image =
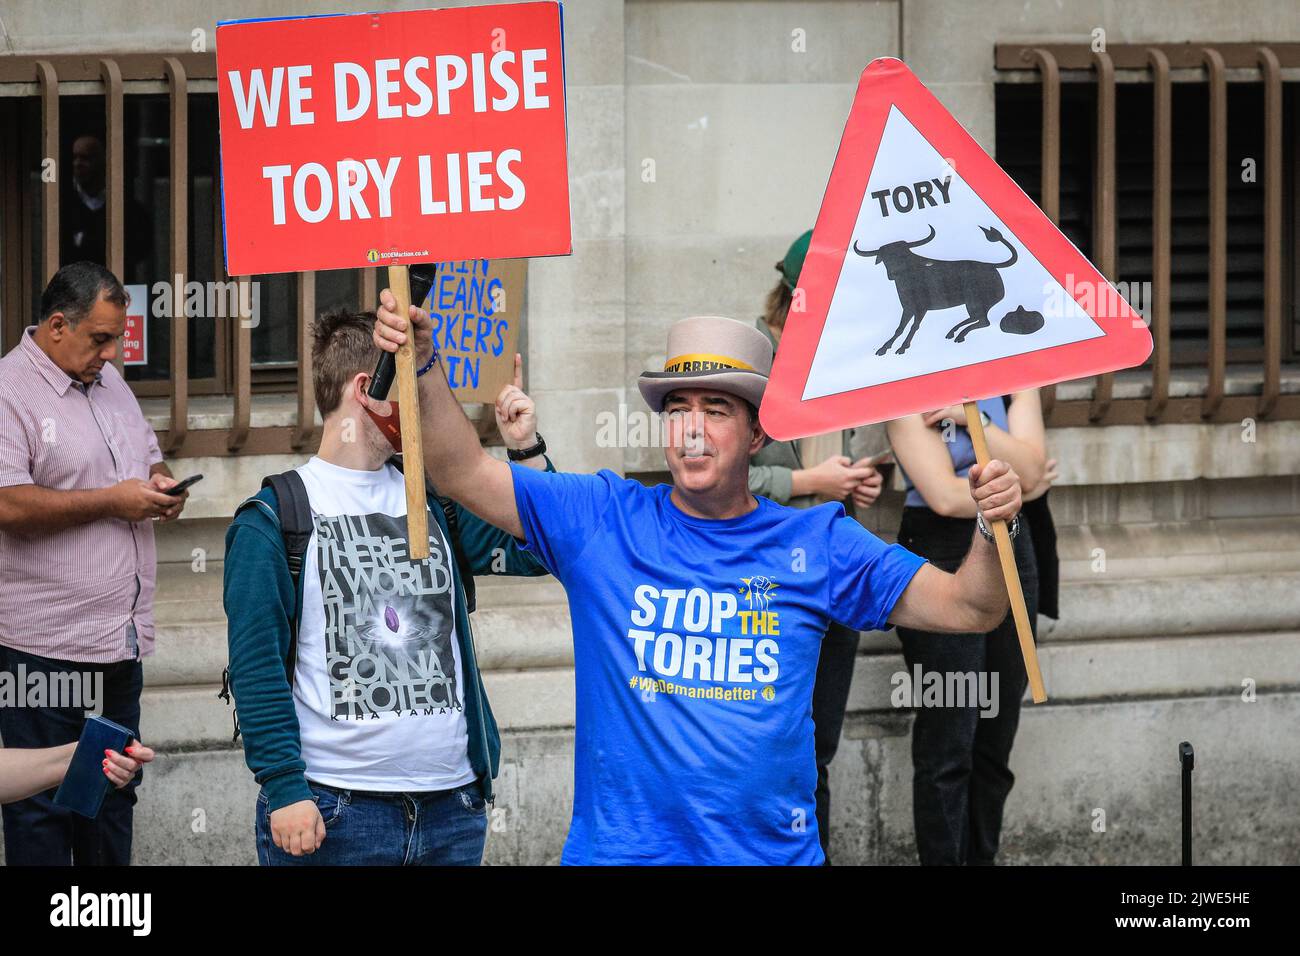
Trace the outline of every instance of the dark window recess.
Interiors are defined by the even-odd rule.
[[[124,376],[133,383],[164,382],[171,378],[171,318],[160,295],[180,295],[188,314],[189,374],[191,380],[212,379],[216,374],[218,341],[237,304],[228,297],[228,280],[216,270],[223,253],[218,246],[219,184],[216,95],[189,94],[188,193],[189,231],[186,287],[176,291],[171,273],[169,241],[170,209],[170,147],[169,102],[167,94],[128,94],[124,96],[125,220],[125,284],[148,297],[148,363],[126,367]],[[106,215],[102,205],[105,171],[105,103],[103,95],[62,95],[59,101],[62,168],[72,172],[61,180],[60,217],[60,263],[87,259],[106,264]],[[298,290],[296,274],[256,276],[258,320],[250,335],[253,368],[292,371],[297,362]],[[32,97],[21,100],[25,128],[34,131],[24,142],[23,168],[28,171],[23,191],[29,205],[32,288],[40,290],[40,224],[39,99]],[[358,269],[315,273],[315,299],[317,313],[341,306],[355,307],[359,296]],[[277,372],[266,382],[281,385],[293,378]],[[84,195],[100,202],[83,202]]]
[[[1205,84],[1175,83],[1172,88],[1171,360],[1184,365],[1203,362],[1208,349],[1209,304],[1209,139],[1208,92]],[[1258,83],[1232,83],[1227,86],[1228,151],[1226,331],[1229,360],[1255,361],[1263,351],[1264,142],[1263,89]],[[1153,160],[1152,85],[1123,83],[1116,85],[1117,275],[1113,277],[1133,306],[1150,318],[1150,303],[1144,300],[1151,277]],[[1087,82],[1061,84],[1061,167],[1060,228],[1085,255],[1091,257],[1092,238],[1096,88]],[[996,87],[996,148],[998,162],[1036,203],[1041,200],[1041,87],[1037,84],[1003,83]],[[1297,118],[1296,89],[1284,85],[1283,196],[1294,196],[1296,157],[1294,129]],[[1293,260],[1295,228],[1290,204],[1285,201],[1283,263]],[[1254,160],[1254,182],[1244,181],[1246,160]],[[1284,300],[1283,315],[1291,315],[1294,303]]]
[[[257,289],[258,324],[251,329],[250,342],[253,367],[274,368],[297,364],[298,306],[298,280],[296,274],[254,275]],[[355,309],[359,298],[359,270],[332,270],[315,272],[315,311],[317,315],[338,308]]]
[[[188,373],[193,380],[214,378],[217,320],[207,314],[208,284],[215,279],[216,99],[215,94],[189,94],[189,232],[186,286],[176,290],[172,274],[169,244],[170,204],[170,153],[169,98],[164,94],[123,96],[125,273],[123,283],[147,294],[148,362],[125,368],[126,380],[135,382],[170,380],[171,310],[166,307],[172,299],[172,309],[189,304]],[[72,171],[61,178],[60,213],[60,264],[86,259],[106,265],[106,215],[102,204],[105,181],[105,103],[103,95],[61,95],[60,100],[61,169]],[[39,190],[31,183],[27,189],[39,204]],[[32,230],[32,243],[39,243],[40,231]],[[190,282],[202,287],[195,296]],[[37,112],[34,129],[41,128]],[[39,270],[39,255],[32,255]]]

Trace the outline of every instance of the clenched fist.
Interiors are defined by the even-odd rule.
[[[388,288],[381,291],[373,337],[376,346],[386,351],[395,353],[406,341],[410,325],[414,323],[415,335],[413,342],[415,365],[417,369],[425,366],[433,355],[432,324],[428,314],[416,306],[411,304],[408,316],[398,316],[396,298]]]
[[[326,839],[326,829],[322,817],[314,800],[303,800],[277,809],[270,814],[270,824],[273,841],[277,847],[295,857],[312,854]]]
[[[1008,463],[993,458],[984,466],[977,464],[971,466],[968,476],[972,497],[986,522],[998,520],[1011,521],[1021,510],[1021,494],[1020,479]]]

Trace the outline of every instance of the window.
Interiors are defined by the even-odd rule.
[[[1174,83],[1172,89],[1172,226],[1170,346],[1174,365],[1204,364],[1208,348],[1209,310],[1209,96],[1205,83]],[[1263,348],[1264,196],[1260,178],[1264,148],[1264,122],[1261,90],[1257,83],[1232,83],[1227,88],[1227,140],[1228,144],[1226,330],[1229,361],[1259,361]],[[1153,133],[1151,84],[1133,83],[1116,84],[1116,128],[1121,138],[1116,150],[1116,282],[1129,293],[1130,304],[1150,319],[1150,302],[1142,301],[1152,275],[1153,221]],[[1087,257],[1093,255],[1097,88],[1092,82],[1070,82],[1061,86],[1060,177],[1060,228]],[[1036,200],[1041,194],[1041,86],[1028,83],[999,83],[996,92],[996,154],[1000,165]],[[1296,90],[1285,90],[1285,121],[1293,135],[1285,137],[1286,194],[1295,190]],[[1291,261],[1294,242],[1288,242],[1282,261]],[[1294,338],[1287,352],[1294,354]]]
[[[1232,421],[1245,416],[1300,418],[1300,363],[1296,363],[1300,304],[1294,260],[1297,247],[1296,162],[1300,155],[1297,91],[1283,82],[1284,72],[1300,66],[1300,50],[1289,44],[1230,43],[1114,44],[1095,51],[1087,44],[998,44],[995,137],[999,161],[1150,321],[1155,348],[1147,371],[1125,371],[1062,386],[1064,405],[1055,406],[1056,389],[1044,395],[1053,424],[1170,421]]]
[[[177,123],[185,140],[184,287],[175,289],[172,253],[172,96],[162,55],[87,56],[8,56],[0,64],[0,124],[20,134],[0,139],[0,352],[12,348],[22,328],[38,320],[40,291],[53,267],[82,258],[111,265],[106,208],[112,163],[107,117],[109,94],[101,64],[112,61],[121,73],[121,146],[123,221],[120,278],[147,302],[145,362],[124,367],[124,374],[138,395],[168,395],[174,382],[172,305],[187,309],[185,342],[187,394],[223,394],[236,390],[235,358],[238,322],[218,300],[227,281],[221,238],[218,124],[214,55],[174,54],[185,71],[186,117]],[[290,390],[297,384],[302,316],[340,306],[373,308],[375,283],[361,269],[315,273],[305,298],[297,275],[255,276],[258,319],[248,333],[253,390]],[[38,63],[50,64],[57,82],[57,164],[44,162],[46,119]],[[59,212],[53,262],[46,250],[51,238],[45,219],[46,181],[53,168]]]

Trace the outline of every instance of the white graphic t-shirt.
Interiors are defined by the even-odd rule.
[[[373,472],[347,469],[314,457],[298,469],[308,492],[315,527],[303,562],[304,600],[293,687],[307,778],[337,788],[385,792],[446,790],[475,780],[468,758],[462,665],[455,632],[453,554],[432,514],[429,519],[430,558],[413,563],[408,556],[404,478],[391,464]]]

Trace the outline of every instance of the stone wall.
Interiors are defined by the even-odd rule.
[[[574,255],[531,263],[528,288],[527,377],[556,460],[566,469],[649,473],[663,468],[657,450],[601,446],[598,415],[642,407],[631,382],[640,370],[660,364],[667,325],[687,313],[757,316],[787,243],[814,220],[859,71],[872,56],[901,54],[984,145],[993,145],[993,43],[1031,38],[1084,40],[1099,25],[1113,42],[1203,40],[1300,40],[1300,7],[1288,2],[990,3],[725,0],[571,0],[565,7]],[[1300,423],[1261,424],[1252,443],[1235,424],[1052,429],[1048,440],[1063,477],[1051,499],[1061,534],[1063,619],[1041,628],[1041,657],[1050,703],[1025,707],[1013,760],[1017,783],[1007,808],[1004,858],[1009,862],[1177,862],[1179,822],[1177,744],[1186,738],[1197,746],[1197,857],[1206,862],[1300,863],[1295,790],[1300,781],[1300,599]],[[209,476],[183,523],[160,530],[159,655],[148,663],[143,732],[163,753],[140,791],[138,862],[251,863],[254,785],[230,736],[230,711],[215,697],[226,648],[219,587],[225,518],[263,475],[295,463],[287,458],[188,461]],[[571,806],[573,678],[567,607],[556,583],[485,583],[475,624],[491,696],[505,734],[504,764],[487,852],[492,863],[557,862]],[[889,704],[890,676],[903,667],[896,637],[872,633],[864,639],[840,752],[833,767],[833,852],[838,862],[912,863],[909,715]],[[212,28],[210,3],[93,3],[72,22],[41,1],[13,0],[2,18],[14,52],[189,48],[193,28]],[[228,1],[226,17],[399,8],[399,3]],[[897,527],[900,496],[891,491],[865,522],[886,537]]]

